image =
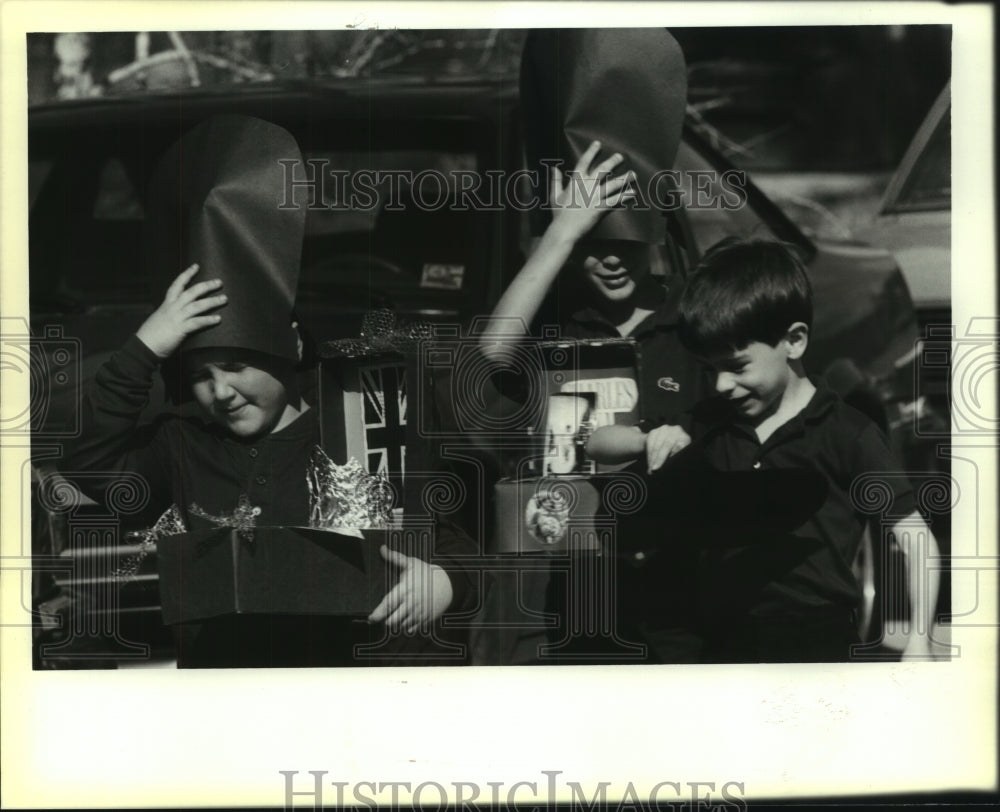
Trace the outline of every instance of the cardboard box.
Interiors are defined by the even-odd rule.
[[[584,550],[599,551],[606,548],[615,529],[615,516],[604,508],[598,489],[591,478],[580,476],[559,476],[516,480],[502,479],[495,486],[496,511],[494,541],[498,553],[515,553],[560,552]]]
[[[325,451],[336,462],[341,464],[354,457],[368,473],[386,473],[394,487],[400,490],[408,463],[421,470],[412,453],[418,445],[409,418],[409,393],[414,390],[414,364],[406,362],[402,354],[391,352],[370,352],[354,358],[332,351],[324,358],[322,348],[317,395],[322,443]]]
[[[387,591],[387,571],[378,549],[388,539],[386,530],[363,531],[363,539],[322,530],[300,527],[256,527],[252,539],[243,537],[237,529],[223,528],[176,535],[162,539],[157,546],[162,610],[165,623],[172,624],[232,614],[305,614],[367,617]]]

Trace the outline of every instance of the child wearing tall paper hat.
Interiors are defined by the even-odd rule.
[[[536,248],[496,305],[480,345],[485,356],[503,364],[522,330],[526,334],[542,323],[557,321],[562,336],[579,339],[632,337],[637,342],[641,360],[638,375],[642,421],[635,427],[613,426],[597,430],[588,442],[587,455],[600,462],[619,463],[640,459],[651,473],[688,444],[689,410],[708,393],[708,382],[695,360],[682,348],[677,335],[677,305],[682,285],[650,273],[656,258],[679,267],[679,255],[670,236],[664,202],[672,196],[669,177],[680,141],[686,103],[686,70],[680,47],[666,29],[569,29],[531,32],[525,44],[520,73],[527,161],[540,180],[537,192],[545,204],[532,212],[532,232],[539,237]],[[694,553],[688,548],[663,549],[659,539],[619,539],[618,593],[627,599],[614,605],[620,635],[647,647],[647,662],[694,661],[700,656],[700,640],[693,630]],[[583,641],[579,660],[606,662],[616,655],[600,648],[606,641]],[[564,599],[550,583],[548,609],[558,611]],[[507,395],[518,384],[498,375]],[[656,608],[627,602],[645,595]]]
[[[147,210],[149,265],[167,289],[162,303],[99,371],[83,403],[83,435],[62,464],[68,470],[134,471],[145,477],[154,503],[178,506],[183,525],[192,531],[216,523],[305,526],[309,519],[308,470],[320,438],[316,411],[299,395],[295,373],[302,352],[293,316],[305,223],[305,208],[294,204],[287,165],[303,160],[294,138],[282,128],[260,119],[231,115],[212,117],[186,133],[162,158],[151,181]],[[191,667],[353,665],[354,645],[380,639],[383,624],[408,634],[425,628],[448,608],[464,600],[465,575],[383,547],[382,556],[399,570],[400,580],[369,617],[370,624],[315,617],[232,616],[183,627],[178,639],[179,665]],[[200,407],[201,416],[164,415],[148,425],[138,425],[157,371],[162,370],[170,396],[179,403],[191,399]]]

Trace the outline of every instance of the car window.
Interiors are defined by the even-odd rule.
[[[690,225],[697,251],[700,254],[720,240],[727,237],[776,239],[777,235],[759,213],[741,197],[737,186],[742,175],[733,173],[725,183],[722,174],[714,168],[713,164],[689,142],[681,142],[675,165],[680,174],[678,186],[684,203],[684,212]]]
[[[475,153],[444,150],[389,150],[356,152],[311,151],[304,154],[310,177],[319,180],[319,191],[307,214],[300,292],[314,292],[347,288],[383,290],[396,297],[409,291],[435,292],[445,299],[465,286],[467,268],[476,260],[476,228],[482,214],[470,203],[462,207],[461,176],[473,177],[478,167]]]
[[[143,224],[142,195],[124,154],[110,150],[98,153],[73,146],[53,156],[40,157],[30,162],[29,185],[30,218],[29,255],[32,301],[38,306],[74,302],[82,306],[99,306],[105,304],[145,304],[151,301],[149,282],[142,270]]]
[[[67,289],[87,303],[122,302],[145,302],[151,299],[149,280],[137,265],[143,255],[143,208],[141,198],[127,172],[123,160],[115,155],[100,160],[89,217],[83,217],[76,225],[73,271],[64,280]]]
[[[122,160],[113,157],[106,161],[100,171],[97,192],[94,202],[92,215],[95,220],[122,221],[141,221],[143,217],[143,207],[134,185],[129,178]]]
[[[477,153],[459,149],[383,149],[345,151],[315,150],[304,152],[309,173],[319,171],[318,193],[313,205],[300,186],[295,201],[308,206],[300,291],[307,294],[328,294],[354,288],[366,306],[390,305],[423,311],[436,302],[449,311],[457,310],[468,282],[468,270],[483,252],[483,214],[470,205],[464,211],[455,209],[460,200],[459,177],[477,174]],[[63,240],[37,251],[38,279],[43,277],[42,265],[55,262],[56,274],[59,289],[79,302],[151,302],[148,280],[141,274],[127,272],[142,254],[144,198],[123,157],[104,155],[83,168],[79,163],[38,160],[31,162],[29,193],[33,212],[37,201],[53,197],[59,190],[46,191],[46,182],[61,173],[61,184],[82,199],[75,217],[59,221]],[[43,219],[66,218],[65,208],[49,200]],[[386,292],[386,301],[375,300]],[[40,219],[34,227],[44,230]]]
[[[949,109],[941,118],[926,146],[917,159],[897,199],[888,211],[893,212],[932,210],[951,210],[951,122]]]

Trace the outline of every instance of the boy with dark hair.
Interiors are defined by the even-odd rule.
[[[869,517],[852,500],[852,483],[863,474],[900,471],[881,431],[865,416],[843,403],[817,379],[807,377],[802,360],[808,346],[812,312],[810,284],[801,263],[789,247],[776,242],[727,240],[708,251],[681,296],[679,329],[682,343],[712,368],[717,396],[695,410],[695,444],[715,468],[726,471],[803,471],[803,476],[821,474],[827,494],[812,517],[787,534],[752,531],[704,554],[701,567],[707,581],[701,591],[707,639],[705,660],[744,662],[846,661],[857,638],[855,615],[861,595],[851,567]],[[929,638],[937,596],[937,573],[924,567],[927,559],[938,555],[936,542],[916,508],[912,489],[903,477],[889,475],[883,480],[893,496],[886,514],[893,521],[892,532],[906,553],[912,632],[903,657],[930,656]]]

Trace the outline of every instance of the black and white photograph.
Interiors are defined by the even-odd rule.
[[[206,762],[161,796],[159,773],[87,794],[84,806],[243,802],[269,805],[582,803],[745,807],[749,800],[984,789],[996,784],[989,743],[931,758],[938,727],[993,717],[996,654],[995,569],[996,329],[993,201],[989,151],[992,101],[989,9],[932,5],[838,17],[759,4],[760,18],[679,12],[682,4],[635,4],[653,15],[533,14],[449,18],[447,3],[387,16],[376,6],[322,16],[262,4],[243,22],[236,5],[201,3],[156,13],[145,3],[120,19],[9,15],[4,38],[3,548],[5,552],[4,665],[53,702],[14,720],[37,739],[44,719],[89,735],[85,719],[105,718],[117,753],[147,738],[183,760],[185,714],[209,720],[204,752],[266,738],[268,746],[212,775]],[[727,712],[789,754],[785,767],[711,736]],[[484,705],[506,755],[454,745]],[[695,732],[696,747],[669,746],[667,761],[646,756],[656,734],[642,722]],[[48,806],[99,779],[87,756],[44,797]],[[336,729],[362,731],[371,747],[338,781],[346,740],[328,744]],[[310,717],[316,696],[332,696],[302,739],[266,692]],[[595,759],[618,729],[636,732],[606,774]],[[957,711],[925,700],[938,691],[965,693],[970,707]],[[861,742],[881,711],[891,740]],[[864,754],[846,766],[819,758],[848,747]]]

